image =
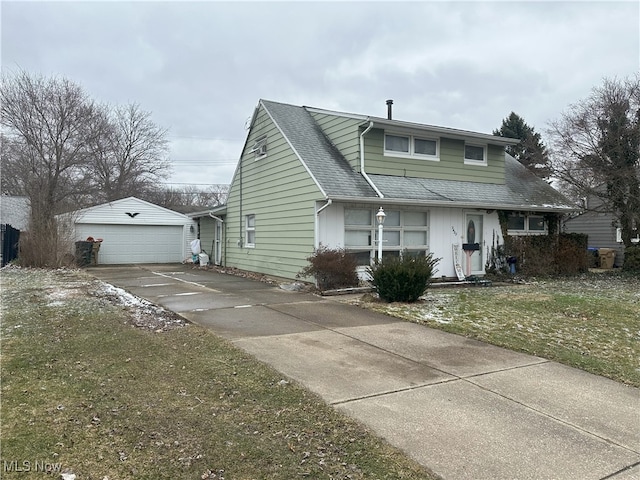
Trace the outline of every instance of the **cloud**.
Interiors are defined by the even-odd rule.
[[[170,181],[182,183],[229,183],[246,137],[245,124],[260,98],[377,116],[386,116],[386,98],[394,98],[394,118],[490,133],[513,110],[542,133],[547,122],[558,117],[567,106],[587,96],[606,77],[625,77],[639,70],[640,47],[639,4],[635,2],[175,2],[130,1],[126,2],[2,2],[2,67],[64,76],[82,85],[95,100],[115,104],[135,102],[153,114],[154,121],[169,131],[175,169]]]

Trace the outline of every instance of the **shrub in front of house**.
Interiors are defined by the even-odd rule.
[[[387,302],[415,302],[427,289],[433,275],[434,268],[440,259],[434,259],[431,253],[425,256],[413,257],[405,253],[400,257],[383,257],[382,262],[375,265],[370,269],[371,278],[380,298]]]
[[[343,249],[332,249],[325,247],[320,247],[310,256],[306,258],[309,263],[297,276],[300,278],[307,277],[314,277],[316,281],[316,286],[322,291],[340,288],[352,287],[357,286],[359,281],[356,269],[357,265],[356,258]]]
[[[588,237],[586,234],[574,233],[563,233],[558,236],[554,251],[554,257],[556,268],[556,273],[562,275],[574,275],[587,272],[589,267],[590,255],[588,249]]]
[[[629,272],[640,273],[640,245],[634,245],[625,247],[624,257],[623,270]]]
[[[556,235],[543,235],[506,237],[505,248],[509,255],[517,258],[517,273],[527,276],[573,275],[586,272],[589,266],[588,239],[588,235],[573,233],[564,233]]]

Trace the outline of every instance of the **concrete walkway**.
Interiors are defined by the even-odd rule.
[[[445,480],[463,479],[520,480],[528,479],[619,480],[640,479],[640,390],[543,359],[514,352],[378,314],[328,298],[286,291],[268,284],[181,265],[142,266],[89,268],[90,274],[176,312],[191,321],[208,328],[321,396],[326,402],[363,423]]]

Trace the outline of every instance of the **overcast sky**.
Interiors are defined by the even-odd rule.
[[[81,85],[94,100],[111,104],[139,103],[160,127],[168,128],[173,172],[169,181],[178,184],[229,184],[247,134],[245,127],[260,98],[276,101],[375,116],[386,116],[386,99],[394,99],[394,119],[491,133],[512,110],[540,133],[570,105],[584,98],[607,77],[625,78],[640,70],[640,10],[638,1],[618,2],[342,2],[176,2],[126,1],[41,2],[1,0],[1,60],[3,70],[18,68],[47,76],[63,76]]]

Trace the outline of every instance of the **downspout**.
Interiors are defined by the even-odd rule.
[[[332,204],[332,199],[327,199],[327,203],[321,207],[316,211],[315,222],[315,233],[314,248],[317,249],[319,248],[319,215],[321,212]]]
[[[242,189],[243,185],[242,168],[242,164],[243,160],[241,156],[240,160],[239,171],[240,182],[239,180],[239,234],[238,247],[243,248],[243,216],[242,218],[243,210],[243,191]]]
[[[360,166],[362,175],[369,184],[375,191],[379,198],[384,198],[384,196],[380,190],[376,186],[370,178],[365,171],[364,148],[364,135],[370,131],[374,124],[371,120],[368,127],[360,134]]]

